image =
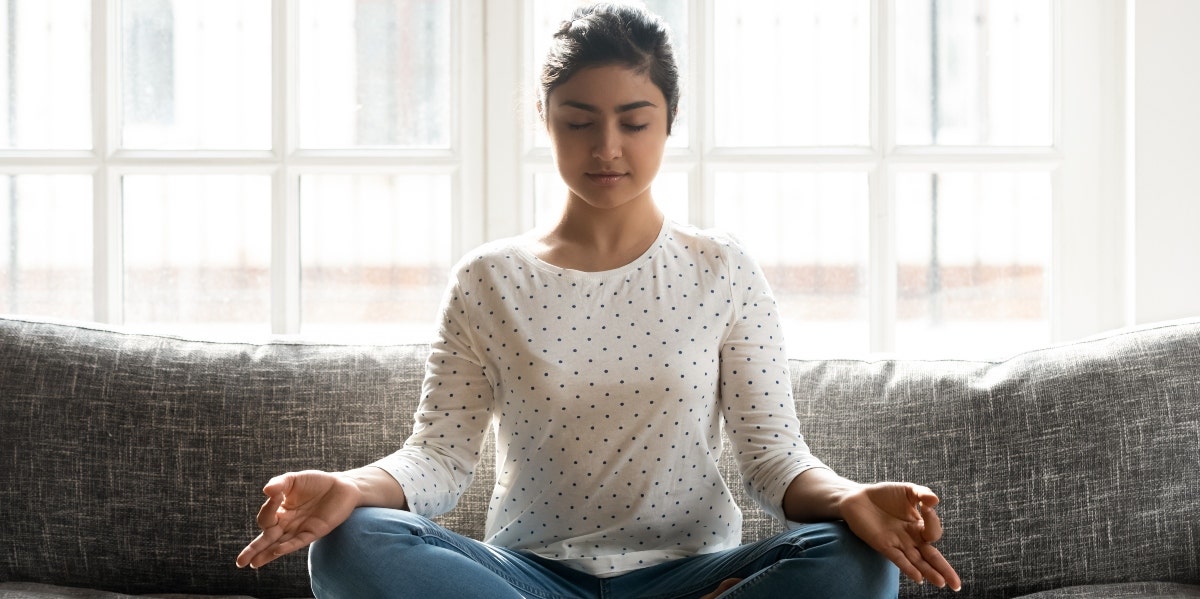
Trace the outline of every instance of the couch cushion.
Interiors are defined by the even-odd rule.
[[[941,496],[945,533],[942,550],[964,579],[963,597],[1008,597],[1072,585],[1147,580],[1200,584],[1200,379],[1200,321],[1138,330],[1022,354],[1002,362],[908,361],[809,361],[793,363],[799,413],[813,452],[844,475],[861,481],[908,480],[927,484]],[[937,592],[906,585],[904,595]]]
[[[202,599],[252,599],[242,595],[232,596],[192,595],[170,594],[140,595],[136,596],[84,588],[68,587],[35,583],[0,583],[0,599],[135,599]]]
[[[1200,598],[1200,586],[1155,582],[1140,582],[1138,583],[1119,583],[1115,584],[1078,586],[1052,590],[1023,596],[1023,599],[1177,599]]]
[[[253,517],[261,501],[261,487],[276,473],[305,468],[343,469],[364,464],[398,447],[408,434],[427,348],[420,345],[346,346],[287,343],[242,344],[216,343],[109,331],[99,327],[0,319],[0,560],[0,581],[32,581],[131,593],[176,592],[281,597],[310,596],[304,552],[288,556],[259,571],[235,569],[234,557],[256,532]]]
[[[424,345],[350,346],[291,343],[217,343],[110,331],[100,327],[0,319],[0,536],[0,581],[33,581],[134,593],[178,592],[283,597],[309,594],[303,554],[289,556],[258,572],[233,568],[233,557],[253,534],[260,486],[278,472],[306,468],[343,469],[364,464],[399,447],[410,429],[428,348]],[[792,361],[797,407],[813,450],[840,472],[857,480],[911,480],[926,483],[942,495],[947,535],[942,547],[965,579],[964,597],[1007,597],[1065,586],[1146,578],[1200,584],[1200,526],[1193,516],[1200,511],[1200,322],[1129,333],[1028,353],[1004,362],[910,361]],[[488,452],[477,472],[477,482],[442,523],[479,539],[491,489],[493,459]],[[747,501],[726,453],[725,468],[736,498],[746,511],[745,540],[760,538],[779,529]],[[936,590],[905,584],[901,596],[931,595]]]

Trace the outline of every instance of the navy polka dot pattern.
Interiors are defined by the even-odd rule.
[[[811,455],[798,430],[780,324],[772,294],[759,268],[734,239],[667,222],[655,243],[642,256],[624,267],[600,273],[557,268],[532,256],[519,238],[487,244],[460,262],[446,296],[440,331],[431,353],[414,432],[402,450],[376,463],[401,482],[413,511],[430,517],[450,510],[470,481],[488,425],[493,425],[497,444],[497,480],[487,519],[488,543],[527,550],[600,576],[614,575],[679,557],[731,548],[741,543],[741,515],[717,469],[722,426],[731,441],[749,494],[776,518],[783,519],[782,498],[788,484],[800,471],[825,465]]]

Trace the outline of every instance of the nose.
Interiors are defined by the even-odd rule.
[[[622,142],[619,124],[613,124],[605,127],[598,128],[598,133],[593,150],[593,156],[598,159],[606,161],[610,161],[620,157],[622,152],[621,148]]]

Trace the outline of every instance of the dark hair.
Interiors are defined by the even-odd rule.
[[[551,92],[581,70],[590,67],[612,65],[628,66],[637,72],[647,74],[649,78],[661,91],[667,103],[667,130],[669,134],[677,112],[680,93],[679,72],[671,45],[669,28],[661,17],[639,7],[613,3],[597,3],[577,8],[570,20],[560,25],[542,68],[540,105],[544,111]]]

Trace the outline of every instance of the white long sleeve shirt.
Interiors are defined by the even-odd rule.
[[[806,469],[825,466],[810,453],[799,431],[776,304],[761,271],[735,240],[666,221],[658,238],[644,254],[624,267],[598,273],[562,269],[539,260],[527,250],[528,238],[515,238],[484,245],[456,265],[446,296],[438,337],[433,345],[413,433],[402,449],[376,463],[402,484],[411,511],[431,517],[450,510],[470,482],[488,425],[495,428],[497,477],[486,524],[486,543],[535,553],[598,576],[611,576],[681,557],[736,547],[741,541],[741,515],[718,471],[722,420],[750,495],[769,513],[783,520],[782,497],[791,480]]]

